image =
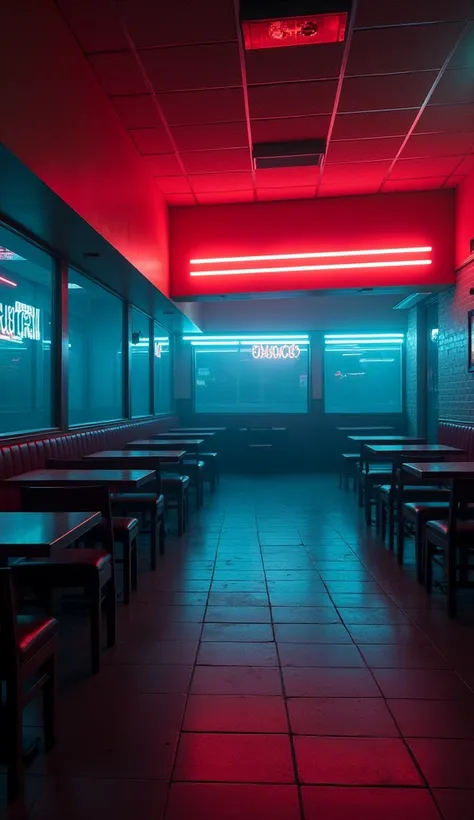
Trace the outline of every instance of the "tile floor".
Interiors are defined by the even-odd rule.
[[[100,675],[87,675],[87,631],[81,621],[74,621],[74,637],[63,639],[61,666],[64,680],[58,706],[58,746],[49,756],[35,759],[27,778],[27,808],[15,807],[7,816],[35,820],[93,820],[107,816],[120,820],[334,820],[471,820],[474,816],[474,676],[473,625],[474,595],[462,600],[459,620],[448,622],[441,594],[428,597],[415,581],[410,555],[403,570],[364,525],[353,495],[339,491],[334,477],[294,476],[259,478],[224,478],[217,494],[208,497],[203,511],[193,519],[189,537],[168,539],[166,556],[155,573],[143,571],[131,607],[118,607],[118,645],[106,654]]]

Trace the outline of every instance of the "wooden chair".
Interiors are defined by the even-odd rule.
[[[0,568],[0,679],[5,687],[4,720],[5,761],[7,768],[7,799],[10,803],[22,797],[24,788],[22,730],[23,709],[41,691],[42,695],[45,751],[49,751],[55,743],[55,704],[57,637],[57,621],[50,617],[17,616],[16,601],[12,581],[16,574],[16,568]]]
[[[102,643],[102,604],[106,611],[107,647],[115,646],[116,622],[116,593],[114,563],[114,545],[109,491],[105,484],[79,487],[24,487],[21,491],[21,510],[57,512],[62,511],[79,512],[102,511],[103,522],[96,530],[103,548],[67,548],[48,559],[36,559],[26,560],[16,565],[19,581],[33,588],[44,601],[45,591],[50,601],[53,588],[72,587],[82,587],[89,607],[91,623],[91,660],[93,673],[99,672]],[[93,530],[90,537],[94,538]]]
[[[474,588],[474,582],[469,580],[469,573],[474,571],[474,561],[470,562],[474,557],[474,509],[471,505],[474,501],[474,480],[457,479],[452,482],[448,520],[430,520],[425,526],[425,581],[427,591],[431,593],[433,561],[442,558],[447,582],[447,606],[449,617],[454,617],[456,613],[456,593],[458,588]]]

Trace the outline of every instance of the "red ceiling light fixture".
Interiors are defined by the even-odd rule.
[[[287,0],[241,0],[240,15],[245,49],[248,50],[334,43],[344,42],[348,14],[351,4],[348,0],[301,0],[294,2]]]

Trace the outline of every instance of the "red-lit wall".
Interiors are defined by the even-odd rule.
[[[453,280],[454,196],[451,190],[442,191],[285,202],[172,209],[171,214],[171,292],[174,298],[194,298],[207,295],[320,289],[353,288],[402,285],[450,284]],[[425,267],[396,267],[316,272],[191,277],[189,259],[303,252],[432,246],[432,264]],[[255,266],[276,264],[259,262]],[[291,261],[290,265],[307,264]]]
[[[460,184],[456,190],[455,209],[455,263],[456,267],[462,264],[470,254],[470,241],[474,236],[474,171]]]
[[[1,39],[0,60],[0,139],[8,148],[164,293],[169,293],[168,212],[167,205],[94,75],[91,68],[52,0],[2,0],[0,14]]]

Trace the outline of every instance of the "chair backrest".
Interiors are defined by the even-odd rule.
[[[9,568],[0,568],[0,668],[2,677],[5,674],[6,666],[15,662],[17,646],[16,621],[17,612],[12,580],[12,570]]]
[[[456,479],[452,481],[451,489],[449,515],[449,535],[453,540],[456,534],[458,520],[472,519],[474,516],[474,508],[467,506],[474,503],[474,480],[470,479]]]
[[[93,484],[78,487],[72,486],[63,487],[47,486],[27,486],[21,488],[21,507],[23,511],[36,512],[87,512],[100,511],[103,518],[107,525],[107,540],[103,538],[104,548],[113,553],[113,533],[110,495],[108,486],[103,484]]]

